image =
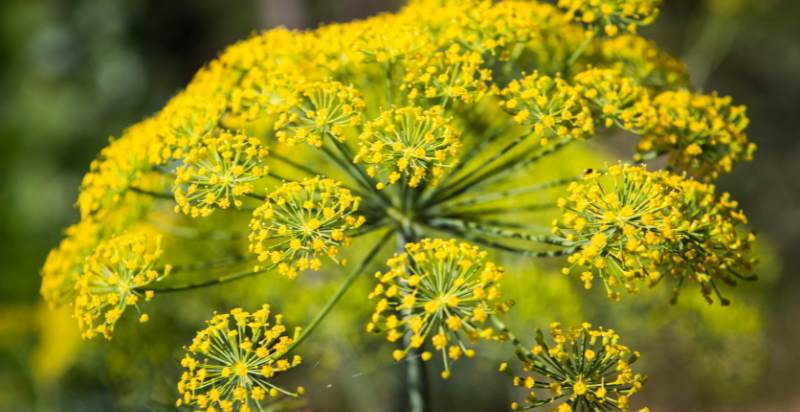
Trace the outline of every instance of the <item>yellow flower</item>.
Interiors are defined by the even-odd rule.
[[[601,31],[609,37],[615,36],[622,30],[635,33],[637,26],[647,25],[653,22],[659,13],[659,6],[662,0],[558,0],[558,6],[566,11],[571,16],[588,27],[592,30]]]
[[[177,406],[186,406],[208,410],[261,410],[266,398],[275,398],[281,395],[296,397],[303,393],[303,387],[298,387],[295,392],[288,391],[272,383],[274,376],[301,364],[302,360],[297,354],[290,358],[285,354],[293,342],[292,338],[285,335],[286,329],[281,315],[274,315],[270,323],[270,305],[265,305],[252,313],[236,308],[225,314],[217,314],[207,322],[207,327],[198,332],[189,346],[185,348],[186,354],[180,363],[184,370],[177,386],[180,397],[177,401]]]
[[[146,286],[161,280],[169,274],[170,267],[159,270],[155,265],[162,252],[160,235],[153,239],[145,233],[121,235],[99,243],[94,252],[87,259],[76,286],[78,293],[74,303],[74,313],[84,338],[92,338],[100,334],[108,339],[112,337],[115,324],[129,305],[137,307],[140,300],[150,300],[153,295],[145,292]]]
[[[662,279],[661,274],[669,274],[682,286],[687,279],[695,281],[707,299],[714,292],[723,304],[728,303],[719,293],[717,286],[721,283],[734,284],[736,280],[748,279],[755,261],[748,254],[755,236],[740,229],[747,220],[727,193],[717,200],[713,186],[665,172],[649,172],[642,166],[611,166],[605,173],[588,175],[583,181],[572,183],[567,190],[569,194],[560,202],[564,217],[554,222],[554,232],[565,238],[565,243],[576,248],[568,258],[567,274],[573,268],[581,268],[581,279],[588,290],[591,286],[595,272],[603,283],[610,298],[618,300],[620,296],[614,285],[620,284],[630,293],[638,293],[640,282],[650,287]]]
[[[259,264],[277,265],[280,273],[293,279],[300,270],[318,270],[321,265],[320,257],[325,256],[338,262],[339,247],[351,244],[348,232],[361,226],[365,219],[357,214],[361,199],[332,179],[316,178],[306,179],[300,182],[288,182],[277,188],[266,197],[264,204],[255,210],[250,224],[249,249],[258,256]]]
[[[709,95],[697,94],[684,90],[660,93],[652,102],[657,111],[656,123],[643,133],[638,151],[643,155],[665,153],[669,155],[669,163],[672,168],[681,171],[685,171],[708,180],[716,178],[719,174],[732,172],[735,162],[750,161],[756,149],[756,145],[750,142],[745,131],[749,123],[745,107],[733,105],[730,97],[720,97],[715,93]]]
[[[613,330],[595,329],[587,323],[564,331],[558,323],[551,325],[550,339],[546,339],[542,331],[537,331],[536,339],[538,351],[523,351],[518,355],[522,361],[522,372],[516,375],[508,366],[501,371],[514,375],[513,383],[527,392],[527,397],[521,402],[515,402],[517,409],[530,409],[538,406],[558,404],[558,411],[582,410],[584,408],[601,410],[608,405],[615,405],[621,410],[628,411],[626,403],[629,397],[639,392],[643,387],[646,377],[632,370],[631,364],[639,358],[639,353],[619,343],[619,337]]]
[[[367,163],[367,175],[378,180],[377,188],[381,189],[388,184],[393,184],[402,179],[407,186],[416,187],[426,178],[435,186],[447,168],[455,164],[460,145],[458,133],[437,110],[424,110],[419,107],[404,107],[384,112],[377,118],[366,124],[359,138],[360,148],[354,159],[355,163]]]
[[[504,269],[485,259],[488,253],[472,245],[454,240],[424,239],[417,243],[406,244],[406,253],[396,255],[387,261],[388,270],[384,273],[379,272],[375,275],[379,282],[369,297],[379,301],[368,329],[377,332],[385,331],[391,337],[406,334],[410,335],[409,344],[396,356],[401,359],[414,349],[420,349],[427,339],[436,351],[441,353],[444,364],[443,376],[449,376],[449,362],[459,359],[462,354],[472,358],[474,350],[467,347],[465,340],[472,342],[482,339],[493,339],[496,335],[493,325],[487,323],[488,316],[502,311],[503,305],[500,301],[500,282],[504,276]],[[394,288],[400,291],[397,295],[390,296],[385,291]]]
[[[317,147],[321,146],[325,137],[330,137],[340,141],[344,139],[346,129],[359,124],[365,104],[358,91],[334,81],[315,82],[298,86],[293,97],[285,104],[286,108],[281,111],[276,121],[276,136],[280,142],[291,144],[299,142],[305,142]]]
[[[175,211],[194,217],[208,217],[215,208],[227,209],[232,206],[240,209],[243,204],[242,197],[254,191],[254,183],[267,175],[269,169],[264,163],[268,151],[257,139],[225,132],[216,137],[207,137],[198,144],[188,149],[182,160],[183,164],[176,169],[174,192],[176,202]]]
[[[518,80],[512,80],[509,84],[501,93],[504,98],[502,105],[513,115],[515,122],[531,127],[534,137],[543,145],[549,141],[570,137],[578,139],[585,139],[594,136],[594,125],[592,115],[588,103],[580,94],[580,90],[570,85],[560,77],[552,77],[535,72]]]

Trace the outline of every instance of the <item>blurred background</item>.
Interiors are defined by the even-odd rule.
[[[3,0],[0,4],[0,286],[0,411],[54,411],[171,410],[177,367],[160,368],[191,335],[191,328],[181,332],[166,349],[146,344],[159,334],[145,331],[115,339],[114,346],[81,343],[67,310],[51,311],[39,299],[39,269],[47,253],[61,239],[61,229],[79,219],[73,205],[82,174],[110,137],[161,108],[170,96],[187,84],[194,72],[227,45],[269,27],[309,28],[325,22],[345,21],[399,8],[401,0],[170,0]],[[739,166],[733,175],[724,176],[718,184],[738,199],[762,237],[762,281],[741,286],[733,306],[720,311],[684,303],[677,318],[663,315],[669,306],[641,306],[596,316],[614,318],[617,326],[648,359],[642,366],[652,378],[641,400],[657,411],[800,411],[800,278],[794,275],[800,267],[800,141],[796,125],[800,96],[800,2],[793,0],[668,0],[658,21],[642,33],[687,62],[696,88],[730,95],[750,109],[750,138],[760,146],[754,163]],[[321,389],[305,407],[328,410],[401,410],[403,396],[387,390],[402,373],[382,352],[379,363],[364,365],[345,359],[338,378],[319,369]],[[510,398],[504,382],[491,383],[467,373],[466,377],[435,386],[437,411],[459,404],[459,391],[481,392],[476,403],[461,405],[460,410],[503,410]],[[571,318],[564,292],[552,286],[554,305],[564,304],[564,318]],[[584,303],[582,313],[601,313],[601,304]]]

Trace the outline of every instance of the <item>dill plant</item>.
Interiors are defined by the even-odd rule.
[[[217,285],[248,277],[282,275],[284,282],[298,282],[304,273],[339,264],[348,271],[335,293],[309,324],[289,328],[267,303],[252,312],[239,308],[221,308],[185,348],[176,406],[208,411],[263,411],[273,398],[303,396],[304,388],[284,389],[274,380],[302,362],[302,344],[341,299],[371,299],[375,311],[364,323],[366,332],[384,334],[396,360],[407,362],[409,406],[418,412],[427,408],[423,362],[441,359],[441,378],[449,379],[455,362],[474,357],[481,341],[507,346],[521,362],[499,366],[527,395],[511,405],[512,409],[548,407],[559,412],[629,410],[629,397],[642,389],[646,377],[630,368],[639,353],[623,345],[615,331],[584,324],[565,329],[553,323],[548,338],[540,331],[533,346],[520,341],[502,320],[514,307],[501,293],[506,270],[495,260],[504,254],[563,261],[563,273],[590,290],[597,285],[613,300],[670,282],[675,300],[684,288],[695,288],[710,302],[728,304],[721,287],[752,278],[754,235],[746,230],[747,219],[728,193],[716,194],[712,180],[752,157],[755,147],[748,139],[746,110],[726,97],[691,90],[683,64],[635,33],[638,26],[651,23],[658,15],[658,0],[560,0],[556,6],[535,1],[414,0],[400,12],[304,32],[275,29],[235,44],[201,69],[189,85],[155,115],[131,127],[104,148],[84,178],[78,200],[81,219],[49,255],[42,271],[42,295],[51,305],[70,304],[85,338],[112,338],[116,321],[164,294]],[[563,148],[616,133],[625,134],[637,153],[614,164],[577,165],[588,170],[553,180],[531,181],[541,159],[562,155]],[[369,296],[346,296],[349,286],[383,258]],[[199,241],[225,242],[220,256],[181,253]],[[362,251],[355,265],[343,257],[342,250]],[[553,222],[541,222],[545,210],[561,214]],[[371,231],[381,234],[376,242],[363,240]]]

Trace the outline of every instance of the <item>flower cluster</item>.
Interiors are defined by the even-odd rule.
[[[254,211],[250,226],[251,230],[249,235],[250,251],[257,255],[259,262],[277,265],[280,273],[292,279],[296,277],[299,271],[308,269],[317,270],[321,267],[320,256],[327,256],[336,262],[340,246],[349,244],[351,240],[347,232],[362,225],[365,219],[357,213],[361,199],[336,181],[317,177],[306,179],[300,182],[288,182],[277,188],[266,197],[264,204]]]
[[[304,394],[304,388],[298,387],[293,393],[272,383],[274,376],[299,365],[303,361],[299,355],[288,358],[287,352],[295,339],[286,335],[287,327],[283,324],[282,315],[274,315],[270,321],[270,305],[264,305],[252,313],[236,308],[225,314],[218,314],[208,321],[206,328],[198,331],[181,362],[184,371],[178,384],[179,398],[176,403],[178,407],[186,406],[205,411],[260,411],[265,400],[283,395],[295,397]]]
[[[660,49],[655,43],[637,35],[627,34],[606,39],[600,44],[599,53],[604,65],[621,71],[625,76],[637,79],[640,84],[647,87],[656,92],[664,91],[666,89],[683,88],[689,86],[687,69],[684,63]]]
[[[501,93],[504,98],[503,107],[512,114],[515,122],[532,127],[533,136],[544,146],[550,141],[569,137],[580,139],[591,138],[594,134],[594,125],[590,109],[586,101],[582,97],[579,90],[560,77],[552,77],[535,72],[519,80],[513,80]]]
[[[145,287],[161,280],[168,275],[171,269],[167,266],[159,271],[155,265],[158,259],[163,252],[160,246],[160,236],[152,240],[144,233],[121,235],[100,243],[86,261],[83,271],[77,282],[78,295],[74,304],[74,313],[85,338],[93,338],[99,334],[111,339],[115,324],[129,306],[133,306],[139,311],[138,303],[142,299],[149,301],[155,294]],[[149,319],[148,314],[141,314],[139,320],[144,323]]]
[[[550,332],[550,339],[546,339],[541,331],[537,331],[536,344],[530,349],[517,353],[523,364],[520,373],[516,374],[507,363],[501,364],[500,371],[513,374],[513,385],[527,390],[527,397],[521,402],[512,403],[512,410],[525,410],[545,405],[558,405],[557,412],[608,410],[629,411],[629,398],[643,388],[646,377],[633,371],[631,365],[639,358],[639,353],[619,343],[619,335],[612,330],[594,329],[588,322],[564,331],[558,323],[553,323]]]
[[[52,307],[62,304],[75,295],[75,286],[84,268],[84,258],[93,251],[101,231],[100,227],[90,220],[86,220],[67,228],[66,233],[67,237],[63,239],[57,247],[50,251],[41,272],[42,276],[42,282],[40,292],[47,303]]]
[[[449,360],[454,361],[463,356],[472,357],[476,353],[465,345],[465,341],[496,338],[496,330],[488,320],[490,316],[503,310],[499,285],[504,275],[504,269],[485,259],[487,253],[470,244],[453,240],[424,239],[419,242],[406,244],[406,253],[396,255],[387,261],[388,270],[384,273],[379,272],[374,276],[380,281],[369,297],[378,301],[367,331],[386,331],[389,342],[395,342],[406,334],[410,336],[404,348],[396,350],[393,355],[398,362],[411,352],[422,348],[428,340],[435,350],[441,352],[444,365],[443,378],[448,378],[450,374]],[[421,354],[423,360],[429,360],[433,355],[426,351]]]
[[[575,16],[575,19],[585,24],[593,30],[603,30],[608,37],[618,35],[620,28],[629,32],[635,32],[638,26],[647,25],[653,22],[658,15],[661,0],[558,0],[558,6],[566,10],[568,15]]]
[[[418,107],[403,107],[388,110],[375,119],[366,124],[363,132],[359,138],[360,148],[354,159],[355,164],[362,162],[369,165],[366,171],[369,176],[379,179],[377,186],[380,190],[388,184],[393,184],[403,178],[408,187],[416,187],[426,178],[431,178],[431,185],[435,185],[446,169],[453,166],[460,147],[457,131],[448,124],[448,120],[435,110],[423,110]]]
[[[280,142],[291,144],[298,142],[305,142],[317,147],[322,145],[323,139],[327,136],[340,141],[344,139],[344,129],[359,124],[361,111],[364,107],[364,102],[358,91],[351,87],[347,87],[335,81],[315,82],[298,86],[295,93],[287,102],[285,111],[280,114],[275,122],[276,136]]]
[[[649,101],[647,90],[637,84],[633,78],[623,76],[616,69],[590,69],[576,75],[574,80],[579,87],[584,98],[589,101],[595,118],[603,119],[607,128],[615,124],[627,130],[641,131],[651,125],[655,116],[655,111]]]
[[[244,204],[240,197],[254,192],[254,182],[264,177],[270,169],[263,163],[269,151],[257,139],[229,133],[223,133],[216,137],[207,137],[200,143],[188,150],[181,165],[176,170],[176,174],[174,194],[176,203],[175,210],[193,217],[208,216],[212,213],[215,207],[226,209],[232,206],[239,208]]]
[[[569,196],[559,199],[558,204],[563,211],[562,217],[554,222],[553,231],[577,249],[567,258],[570,265],[564,269],[565,274],[580,268],[580,277],[586,288],[591,288],[595,275],[599,276],[611,298],[617,300],[621,297],[616,288],[621,285],[630,293],[638,293],[640,282],[651,287],[667,275],[677,279],[679,288],[687,278],[698,283],[704,296],[709,299],[712,292],[718,295],[717,282],[732,283],[749,275],[754,261],[747,255],[755,236],[741,230],[739,225],[746,223],[746,218],[726,193],[719,200],[714,197],[714,187],[662,171],[650,172],[641,166],[616,166],[610,167],[606,173],[591,172],[582,181],[573,183],[568,188]],[[723,304],[727,302],[719,296]]]
[[[714,179],[722,172],[730,173],[735,162],[751,160],[756,146],[749,141],[745,130],[749,123],[745,107],[733,105],[730,97],[720,97],[715,94],[705,95],[682,90],[673,92],[665,92],[655,97],[653,104],[658,113],[655,122],[649,130],[644,133],[638,147],[640,153],[668,153],[670,165],[677,170],[684,170],[696,175]]]

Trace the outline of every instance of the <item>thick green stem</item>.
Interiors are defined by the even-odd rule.
[[[414,349],[414,353],[406,356],[406,376],[409,405],[409,411],[414,412],[425,412],[429,410],[428,382],[425,368],[418,351]],[[398,233],[397,240],[397,253],[403,253],[405,250],[405,244],[416,239],[412,230],[404,233]],[[410,347],[410,341],[412,334],[409,332],[403,336],[403,347]]]
[[[329,313],[332,309],[340,300],[357,278],[359,274],[362,274],[367,267],[377,255],[389,239],[395,233],[390,230],[378,241],[357,267],[352,270],[347,276],[339,288],[332,297],[305,328],[289,347],[285,353],[289,353],[302,343],[315,329],[319,324]]]

